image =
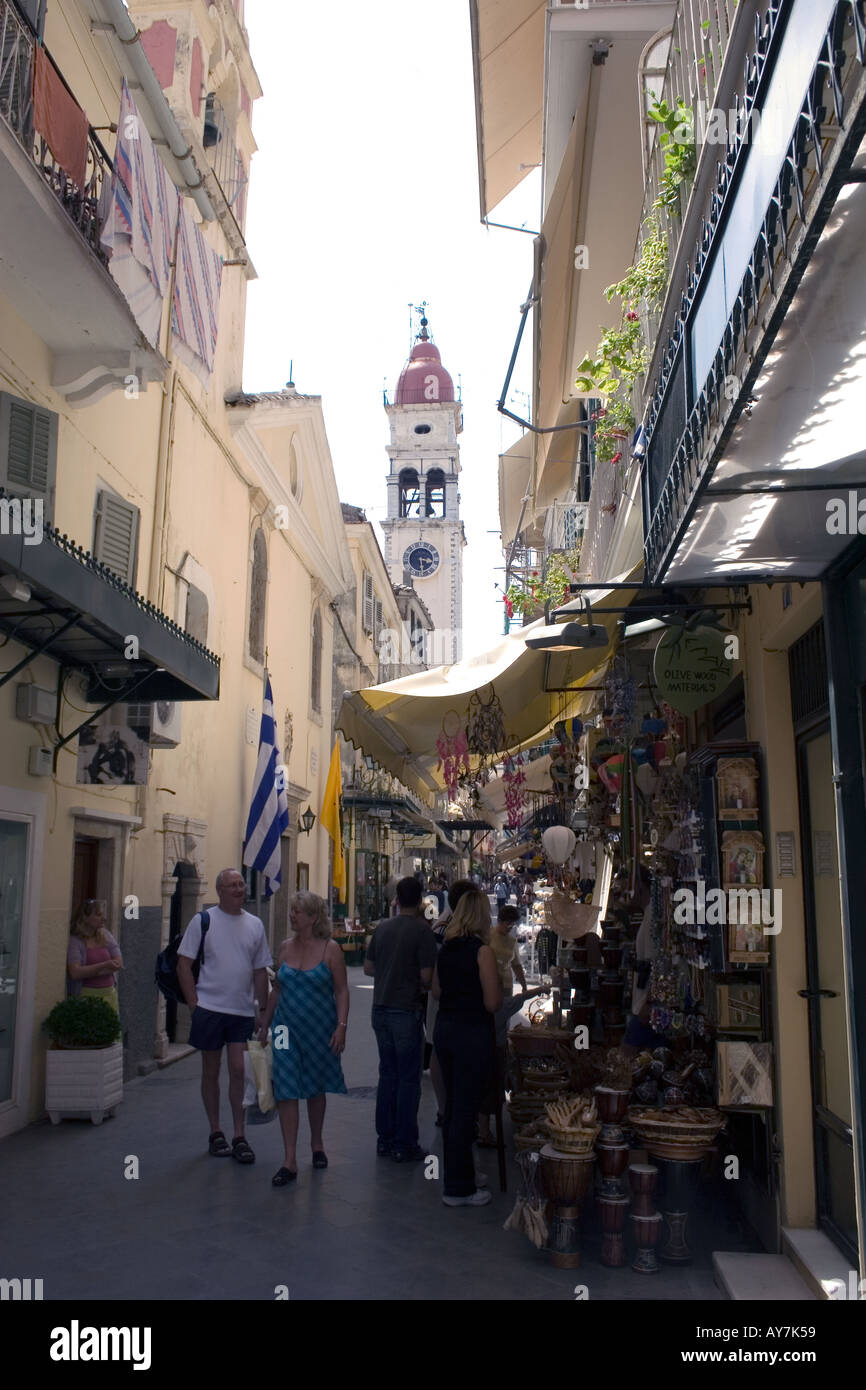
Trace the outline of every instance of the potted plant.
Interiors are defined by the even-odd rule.
[[[56,1004],[42,1025],[50,1037],[46,1073],[46,1108],[52,1123],[57,1124],[63,1116],[91,1119],[93,1124],[100,1124],[106,1112],[113,1115],[123,1096],[123,1052],[119,1019],[113,1008],[103,999],[77,996]]]

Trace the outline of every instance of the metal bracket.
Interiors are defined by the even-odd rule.
[[[100,718],[105,712],[116,704],[128,702],[129,697],[154,674],[154,669],[148,669],[132,686],[117,694],[110,700],[94,712],[71,732],[57,741],[53,748],[53,770],[56,774],[59,751],[79,735],[80,731]],[[159,671],[165,668],[154,668]]]

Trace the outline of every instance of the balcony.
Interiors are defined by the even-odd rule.
[[[544,533],[545,549],[549,552],[557,551],[570,552],[580,548],[583,540],[589,504],[576,502],[556,502],[548,510],[545,518]]]
[[[724,48],[720,27],[707,48],[697,0],[680,0],[681,53],[672,52],[663,90],[696,103],[705,62],[708,105],[729,114],[726,142],[702,148],[689,203],[673,207],[668,219],[670,283],[648,372],[643,411],[646,451],[642,477],[647,575],[652,582],[709,583],[763,579],[817,580],[836,562],[857,533],[828,523],[830,505],[866,486],[862,439],[866,305],[862,228],[866,211],[866,166],[862,146],[866,125],[866,19],[857,0],[767,0],[758,15],[735,12],[727,0],[716,7],[716,21],[734,19]],[[732,84],[745,73],[741,93]]]
[[[238,151],[225,110],[214,93],[209,93],[206,103],[203,136],[203,143],[210,164],[226,203],[241,231],[244,225],[245,210],[248,176],[242,159]]]
[[[60,167],[41,135],[35,132],[33,94],[35,37],[10,0],[0,0],[0,294],[53,353],[52,383],[71,404],[90,404],[108,389],[123,388],[125,376],[133,370],[142,383],[162,378],[166,363],[144,340],[123,296],[108,273],[100,242],[100,203],[112,174],[112,161],[96,134],[88,129],[85,174],[80,186]]]

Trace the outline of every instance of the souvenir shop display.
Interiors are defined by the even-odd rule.
[[[468,752],[477,755],[479,760],[475,780],[480,785],[486,785],[492,773],[495,756],[509,745],[504,728],[502,705],[492,683],[488,686],[490,694],[487,701],[482,700],[480,690],[471,694],[467,711],[466,738]]]
[[[466,732],[461,717],[457,711],[449,710],[443,717],[441,732],[436,741],[436,746],[439,757],[436,771],[442,771],[446,789],[451,799],[456,795],[461,779],[470,776],[471,770]]]

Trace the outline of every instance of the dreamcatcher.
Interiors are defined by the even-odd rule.
[[[489,688],[491,697],[485,704],[477,690],[471,694],[468,707],[466,735],[468,750],[479,757],[478,771],[475,779],[478,785],[486,785],[490,778],[492,770],[492,761],[495,755],[507,746],[502,705],[491,682]]]
[[[463,727],[460,715],[454,710],[450,710],[444,715],[441,732],[436,741],[436,745],[439,756],[437,771],[442,770],[448,794],[455,798],[461,778],[470,775],[470,765],[466,730]]]
[[[522,754],[518,753],[515,758],[509,754],[505,757],[502,776],[503,780],[507,815],[506,829],[517,830],[522,822],[524,808],[526,803],[525,777]]]

